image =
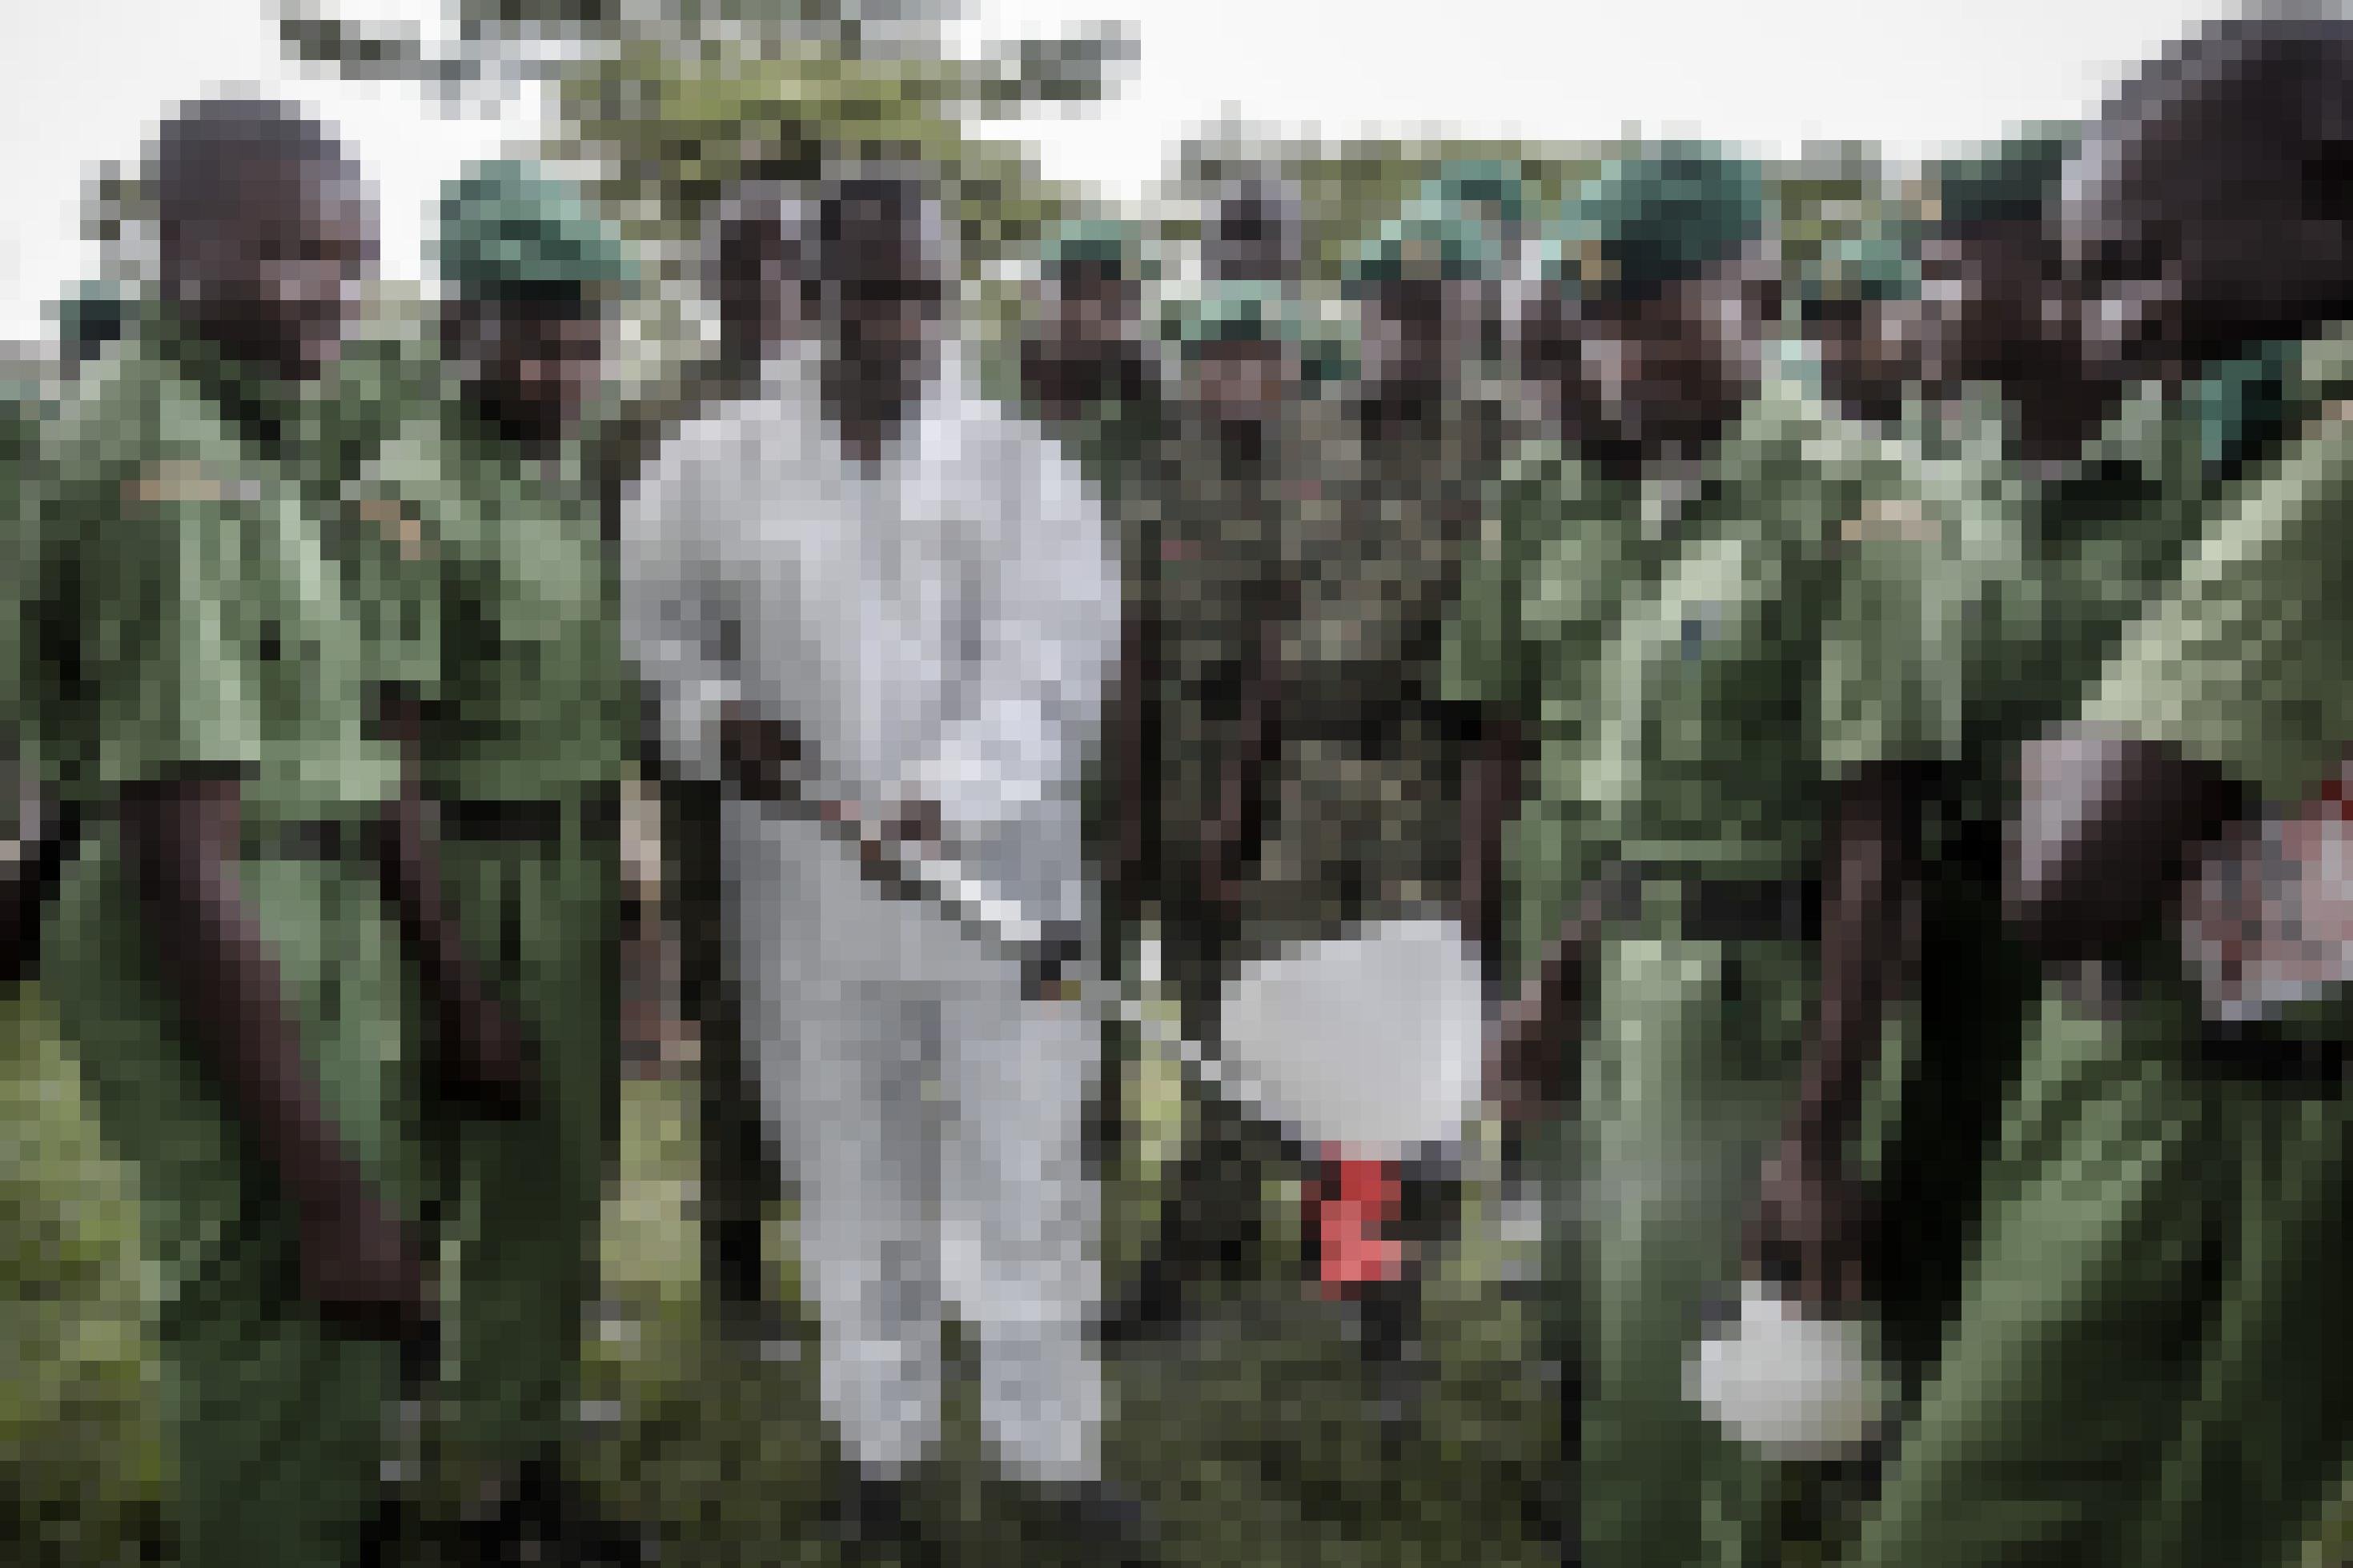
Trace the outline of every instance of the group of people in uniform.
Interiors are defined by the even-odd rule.
[[[954,230],[921,174],[874,167],[732,200],[713,247],[722,347],[679,417],[605,418],[596,388],[632,258],[574,189],[512,162],[470,170],[440,206],[445,318],[427,356],[353,329],[375,217],[344,150],[280,106],[222,100],[179,113],[154,146],[154,287],[91,322],[57,407],[8,435],[11,743],[43,800],[6,884],[7,980],[37,973],[143,1201],[189,1563],[377,1562],[407,1524],[383,1477],[387,1414],[431,1392],[438,1504],[482,1561],[638,1559],[565,1476],[562,1442],[616,1111],[623,782],[653,777],[703,1053],[706,1272],[735,1334],[765,1328],[760,1194],[789,1173],[850,1545],[934,1560],[905,1482],[937,1437],[947,1315],[972,1331],[983,1429],[1053,1531],[1121,1561],[1155,1560],[1147,1510],[1102,1473],[1103,1354],[1183,1331],[1207,1289],[1261,1264],[1266,1172],[1303,1172],[1315,1274],[1357,1309],[1380,1411],[1410,1420],[1421,1348],[1416,1284],[1460,1186],[1446,1159],[1324,1158],[1202,1081],[1141,1268],[1104,1288],[1092,1128],[1122,1126],[1120,1045],[985,940],[876,886],[880,846],[948,856],[1027,912],[1090,931],[1093,963],[1157,968],[1201,1041],[1237,966],[1388,919],[1452,920],[1491,979],[1490,1095],[1547,1216],[1537,1299],[1567,1449],[1548,1527],[1567,1560],[1622,1568],[1774,1563],[1807,1512],[1852,1508],[1859,1566],[2289,1563],[2353,1471],[2353,1355],[2343,1334],[2343,1020],[2327,845],[2346,810],[2341,593],[2353,270],[2353,24],[2287,12],[2209,27],[2142,70],[2089,121],[1928,167],[1923,203],[1788,274],[1765,169],[1694,141],[1621,151],[1552,211],[1508,163],[1449,168],[1350,250],[1345,333],[1306,300],[1299,211],[1280,181],[1231,190],[1202,240],[1202,289],[1159,313],[1143,237],[1096,219],[1050,235],[1011,401],[984,396],[959,326]],[[1867,1451],[1835,1468],[1755,1451],[1684,1396],[1690,1346],[1744,1279],[1883,1328],[1901,1395]],[[2249,976],[2313,973],[2284,1003]]]

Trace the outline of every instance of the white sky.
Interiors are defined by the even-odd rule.
[[[1118,100],[1081,117],[1033,126],[1045,170],[1132,197],[1157,174],[1178,137],[1230,110],[1247,121],[1325,135],[1442,129],[1567,141],[1612,136],[1627,127],[1694,132],[1791,154],[1811,139],[1876,140],[1899,158],[1996,135],[2016,121],[2085,112],[2124,68],[2223,7],[2225,0],[1977,0],[1967,5],[1905,0],[976,0],[970,29],[979,37],[1113,16],[1140,24],[1143,60]],[[500,122],[437,120],[412,91],[293,79],[280,64],[267,0],[0,0],[0,57],[16,79],[0,100],[0,338],[38,335],[42,305],[96,260],[78,235],[81,184],[90,164],[111,157],[131,164],[171,103],[226,85],[259,86],[304,100],[337,122],[376,177],[385,205],[386,271],[418,276],[424,210],[438,183],[462,163],[533,128],[522,107]],[[350,15],[433,17],[437,0],[343,0]]]

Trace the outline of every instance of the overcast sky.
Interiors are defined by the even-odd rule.
[[[1611,136],[1628,127],[1697,132],[1793,154],[1810,139],[1875,139],[1900,158],[1992,136],[2018,121],[2077,114],[2094,105],[2124,68],[2223,7],[2220,0],[1986,0],[1935,5],[1910,0],[976,0],[968,32],[982,38],[1072,21],[1123,16],[1141,25],[1143,62],[1120,99],[1083,117],[1031,128],[1046,172],[1134,195],[1156,175],[1174,140],[1230,109],[1248,121],[1338,137],[1366,131],[1455,130],[1565,141]],[[364,89],[291,78],[280,64],[268,0],[0,0],[0,53],[16,79],[0,106],[0,190],[9,222],[0,232],[0,337],[38,334],[43,304],[95,260],[78,237],[80,185],[93,163],[111,157],[131,163],[173,102],[226,86],[262,87],[305,100],[337,122],[376,177],[385,207],[386,270],[418,276],[424,210],[437,184],[463,163],[533,129],[534,105],[515,105],[502,121],[437,120],[407,89]],[[434,16],[438,0],[343,0],[352,15]]]

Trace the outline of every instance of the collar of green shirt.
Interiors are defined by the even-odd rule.
[[[273,449],[291,435],[304,405],[305,389],[226,355],[216,346],[197,334],[169,306],[153,302],[142,311],[139,331],[155,355],[195,387],[243,436]]]
[[[1513,438],[1500,466],[1501,481],[1513,489],[1540,482],[1555,499],[1573,493],[1580,515],[1633,518],[1653,534],[1677,525],[1710,495],[1744,479],[1750,457],[1764,444],[1794,437],[1818,447],[1824,440],[1871,438],[1833,414],[1804,384],[1803,378],[1777,357],[1731,424],[1704,451],[1656,460],[1638,475],[1614,474],[1579,458],[1574,446],[1550,431],[1522,432]]]
[[[2158,481],[2167,479],[2191,448],[2183,441],[2183,406],[2157,382],[2137,383],[2095,432],[2072,458],[2031,467],[2027,475],[2035,484],[2052,485],[2081,478],[2105,465],[2126,465]],[[1973,384],[1947,397],[1912,400],[1902,421],[1901,435],[1916,451],[1949,455],[1965,452],[1995,458],[2011,449],[2015,417],[1998,384]]]
[[[533,454],[492,427],[482,416],[473,401],[453,387],[440,399],[439,429],[459,461],[481,472],[524,478],[535,482],[577,487],[586,484],[588,465],[600,428],[601,405],[589,410],[576,428],[543,455]]]

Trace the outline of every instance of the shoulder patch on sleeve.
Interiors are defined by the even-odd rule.
[[[1939,531],[1936,521],[1915,502],[1907,500],[1894,499],[1872,501],[1860,513],[1840,524],[1840,537],[1852,543],[1887,540],[1924,542],[1936,539]]]
[[[424,524],[415,510],[385,497],[362,499],[355,503],[355,512],[360,521],[379,529],[387,540],[396,545],[404,560],[416,561],[425,554],[427,543]]]
[[[125,482],[125,500],[139,505],[216,502],[230,499],[237,489],[208,471],[203,464],[192,460],[175,459],[153,462],[134,478]]]

